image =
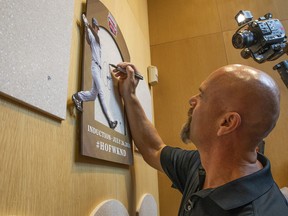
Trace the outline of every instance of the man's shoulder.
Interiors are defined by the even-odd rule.
[[[162,149],[161,154],[166,155],[172,155],[170,154],[174,155],[189,156],[194,156],[199,157],[199,153],[198,150],[191,150],[183,149],[179,147],[166,146]]]
[[[256,215],[266,216],[275,215],[284,216],[288,215],[288,205],[287,201],[276,184],[275,182],[272,187],[264,194],[255,200],[253,202],[253,206],[255,210],[257,213]]]
[[[160,158],[161,164],[163,170],[173,183],[173,187],[178,189],[182,193],[184,192],[186,187],[186,183],[193,184],[197,189],[198,183],[198,172],[200,165],[200,159],[198,151],[194,150],[186,150],[176,147],[167,146],[162,149]]]
[[[187,150],[176,147],[167,146],[162,149],[160,158],[161,164],[163,168],[165,167],[168,169],[172,169],[182,170],[186,170],[187,172],[191,170],[193,171],[195,168],[199,167],[200,163],[200,159],[199,152],[196,150]]]
[[[212,200],[225,211],[234,211],[238,212],[237,215],[242,215],[239,213],[246,212],[253,212],[253,215],[262,216],[274,215],[281,216],[288,215],[288,207],[287,202],[284,197],[274,180],[271,173],[269,160],[265,156],[258,154],[258,159],[262,164],[264,168],[259,171],[254,173],[235,180],[217,188],[209,195]]]

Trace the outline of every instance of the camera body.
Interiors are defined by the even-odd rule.
[[[277,19],[272,19],[272,15],[270,13],[262,17],[257,20],[253,20],[246,23],[239,28],[235,33],[232,38],[232,42],[233,46],[237,49],[243,49],[241,52],[241,56],[246,59],[252,56],[254,60],[259,63],[262,63],[266,61],[272,61],[278,58],[284,54],[287,43],[287,39],[284,28],[281,22]],[[245,30],[240,30],[246,26],[248,27]]]

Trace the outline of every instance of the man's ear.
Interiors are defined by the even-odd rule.
[[[240,126],[241,124],[241,116],[236,112],[228,112],[222,117],[219,128],[217,132],[217,135],[220,136],[230,133]]]

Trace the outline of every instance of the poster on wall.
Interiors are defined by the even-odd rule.
[[[122,102],[118,92],[117,81],[111,73],[113,69],[110,64],[116,65],[120,62],[125,61],[130,61],[130,57],[126,43],[114,17],[104,5],[99,0],[89,0],[87,3],[87,9],[85,15],[83,13],[81,22],[85,29],[84,41],[82,86],[80,91],[72,95],[72,99],[81,117],[81,153],[86,156],[128,165],[133,164],[132,143]]]

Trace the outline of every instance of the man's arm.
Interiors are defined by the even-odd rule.
[[[89,36],[88,28],[90,28],[91,31],[91,27],[90,24],[89,24],[87,19],[85,15],[83,14],[82,13],[82,17],[85,27],[86,40],[89,45],[90,45],[91,42]]]
[[[89,45],[91,44],[91,42],[88,29],[89,28],[91,28],[91,26],[89,25],[86,26],[85,24],[85,28],[86,40]],[[91,30],[92,29],[90,29],[90,30]]]
[[[127,74],[116,72],[114,76],[119,77],[119,91],[124,101],[126,111],[130,128],[134,142],[146,162],[151,166],[160,171],[163,171],[161,166],[160,159],[160,155],[162,150],[165,145],[162,140],[157,131],[150,121],[148,119],[135,93],[137,84],[139,80],[135,79],[134,74],[136,70],[135,66],[128,63],[122,63],[117,65],[127,70]]]

